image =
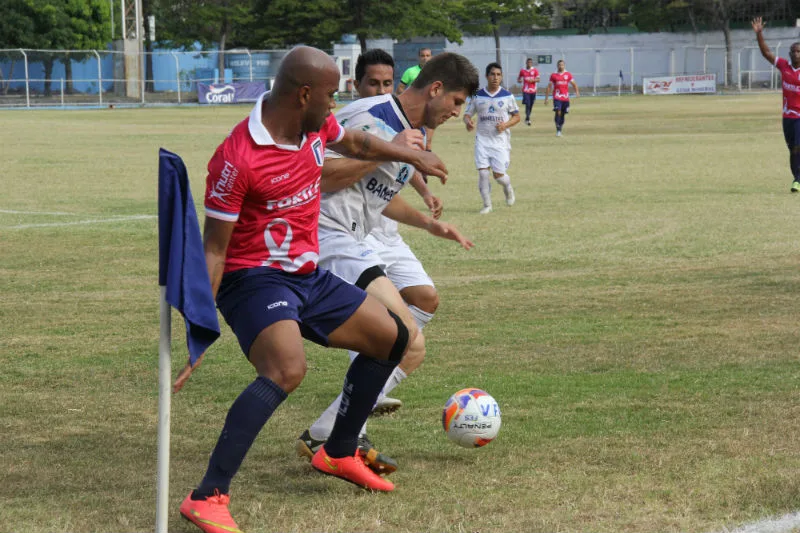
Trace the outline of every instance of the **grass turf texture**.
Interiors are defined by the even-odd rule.
[[[308,345],[308,377],[265,427],[232,486],[232,514],[246,531],[500,532],[513,531],[711,531],[800,509],[800,430],[797,293],[800,286],[795,229],[800,196],[789,194],[788,156],[780,130],[779,94],[739,97],[643,97],[582,99],[574,102],[561,138],[556,138],[550,110],[537,102],[533,127],[514,127],[511,175],[518,203],[505,208],[501,186],[493,188],[495,212],[481,217],[471,138],[457,119],[437,130],[435,147],[451,170],[448,185],[430,184],[445,201],[445,217],[477,243],[471,252],[411,228],[403,233],[436,282],[443,302],[427,329],[428,359],[393,395],[405,401],[400,413],[370,422],[371,439],[400,462],[393,494],[371,494],[317,473],[294,453],[294,440],[341,389],[347,355]],[[198,206],[204,190],[205,163],[229,130],[250,111],[247,107],[78,111],[10,111],[2,113],[3,194],[0,203],[0,321],[0,426],[2,430],[0,531],[151,531],[155,513],[158,308],[156,219],[111,221],[115,216],[156,215],[157,148],[166,147],[185,158]],[[229,405],[254,376],[226,325],[222,335],[184,390],[173,398],[170,532],[195,530],[179,518],[178,503],[201,478]],[[465,450],[449,442],[440,428],[440,410],[451,393],[466,386],[482,387],[497,399],[504,413],[499,438],[482,450]],[[184,363],[183,325],[174,313],[173,372]],[[404,197],[421,207],[411,190]]]

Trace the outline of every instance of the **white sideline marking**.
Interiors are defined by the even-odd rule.
[[[25,224],[13,226],[7,226],[2,229],[23,229],[47,227],[58,227],[80,225],[85,225],[118,222],[136,220],[147,220],[157,218],[157,215],[134,215],[130,216],[121,216],[112,218],[84,220],[71,222],[51,223]]]
[[[79,216],[79,213],[57,212],[48,212],[28,211],[10,210],[4,209],[0,209],[0,213],[7,214],[37,215],[58,216]]]
[[[733,530],[723,529],[723,531],[717,533],[786,533],[800,527],[800,512],[794,512],[778,518],[769,519],[765,519],[745,525],[739,528]]]

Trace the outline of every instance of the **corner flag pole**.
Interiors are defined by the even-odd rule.
[[[171,381],[171,308],[166,299],[166,286],[161,285],[160,290],[160,321],[158,387],[158,425],[157,448],[157,484],[156,533],[167,533],[168,519],[169,486],[170,442]]]

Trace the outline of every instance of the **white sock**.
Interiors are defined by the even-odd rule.
[[[382,390],[382,395],[387,395],[408,376],[398,365],[394,370],[388,379]]]
[[[311,426],[309,432],[312,438],[316,440],[327,440],[333,428],[342,398],[342,392],[337,397]]]
[[[491,200],[491,174],[489,169],[479,169],[479,176],[478,187],[483,201],[484,207],[489,207],[492,205]]]
[[[413,305],[408,305],[410,311],[420,331],[430,322],[434,315],[423,310]]]

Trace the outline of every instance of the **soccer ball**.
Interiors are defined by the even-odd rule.
[[[458,391],[447,400],[442,415],[443,426],[448,438],[462,447],[471,448],[484,446],[493,440],[497,435],[501,426],[501,413],[498,405],[492,396],[482,390],[474,388],[469,388]]]

